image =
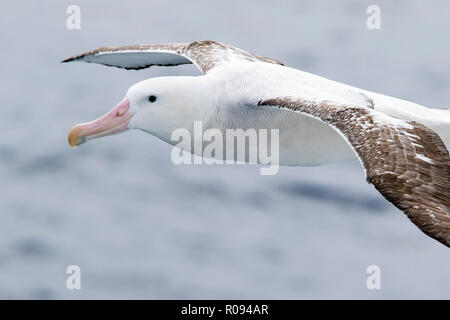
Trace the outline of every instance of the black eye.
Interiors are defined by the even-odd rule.
[[[157,98],[155,97],[157,96],[151,95],[148,97],[148,101],[152,103],[155,102]]]

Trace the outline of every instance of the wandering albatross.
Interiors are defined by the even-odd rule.
[[[201,120],[209,128],[228,129],[279,128],[279,165],[312,166],[357,157],[365,170],[366,178],[386,199],[402,210],[413,223],[429,236],[450,247],[450,156],[445,144],[450,144],[450,111],[427,108],[413,103],[349,86],[288,67],[278,61],[249,53],[232,46],[213,41],[197,41],[192,43],[152,44],[112,47],[104,47],[68,58],[61,62],[82,61],[135,70],[156,66],[172,66],[184,64],[193,64],[201,70],[202,75],[152,78],[138,83],[129,88],[124,99],[112,110],[99,119],[74,126],[67,137],[72,148],[94,138],[118,133],[130,129],[140,129],[172,144],[171,133],[178,128],[192,129],[194,121]]]

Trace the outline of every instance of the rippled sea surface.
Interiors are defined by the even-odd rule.
[[[199,73],[193,66],[130,71],[89,64],[59,64],[61,59],[96,47],[154,42],[184,42],[202,39],[212,39],[235,45],[249,51],[283,61],[290,66],[366,89],[410,100],[431,107],[450,107],[450,41],[450,6],[448,1],[376,1],[381,9],[381,30],[371,31],[366,28],[366,9],[373,1],[287,1],[280,4],[261,1],[188,1],[172,1],[166,4],[150,1],[75,1],[81,7],[81,30],[67,30],[66,9],[73,1],[2,1],[0,26],[2,67],[0,140],[0,298],[50,299],[107,298],[289,298],[450,298],[450,251],[418,230],[406,217],[365,182],[363,172],[357,161],[313,168],[282,167],[276,176],[260,176],[256,165],[207,166],[174,166],[170,160],[171,147],[151,136],[135,131],[94,141],[72,151],[65,139],[71,126],[100,116],[121,100],[129,86],[148,77]],[[82,273],[82,290],[66,289],[67,265],[80,265]],[[366,268],[374,264],[381,268],[382,290],[368,290]]]

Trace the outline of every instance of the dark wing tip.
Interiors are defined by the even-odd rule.
[[[110,50],[115,49],[112,47],[102,47],[100,48],[86,52],[80,54],[74,55],[68,58],[62,60],[61,63],[65,63],[75,61],[83,58],[86,56],[91,55],[95,55],[102,51],[103,50]]]
[[[82,55],[78,55],[72,56],[68,58],[61,60],[60,63],[65,63],[74,61],[79,59],[83,57],[86,54],[80,54]]]

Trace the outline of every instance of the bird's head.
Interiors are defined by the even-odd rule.
[[[199,88],[197,77],[163,77],[149,79],[138,83],[129,88],[124,99],[105,115],[93,121],[76,125],[70,131],[68,137],[69,144],[74,147],[93,139],[122,132],[128,129],[139,129],[147,132],[169,143],[172,131],[178,128],[190,128],[199,115],[199,106],[203,104],[198,100],[204,93]]]

